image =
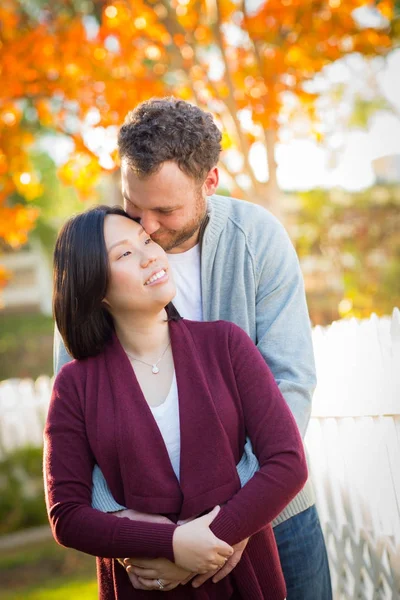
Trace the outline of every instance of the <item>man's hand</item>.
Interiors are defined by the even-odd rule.
[[[249,540],[247,537],[246,539],[233,546],[234,552],[223,567],[220,569],[214,570],[204,574],[198,575],[193,579],[192,586],[196,588],[199,587],[206,581],[212,577],[213,584],[221,580],[226,576],[236,567],[240,560]]]

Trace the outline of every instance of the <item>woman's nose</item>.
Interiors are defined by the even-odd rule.
[[[153,245],[152,244],[148,246],[149,250],[148,251],[144,250],[142,255],[140,264],[142,268],[147,268],[151,263],[156,261],[158,257]],[[153,246],[153,248],[150,247]]]

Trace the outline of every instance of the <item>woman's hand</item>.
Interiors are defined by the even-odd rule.
[[[191,572],[200,573],[206,573],[223,567],[228,559],[234,552],[233,548],[223,541],[217,538],[208,527],[220,511],[220,507],[216,506],[210,513],[177,527],[173,535],[173,547],[175,562],[178,565]]]
[[[130,578],[135,588],[136,579],[144,589],[153,589],[152,587],[157,580],[161,580],[166,591],[181,584],[184,585],[195,575],[164,558],[153,559],[150,567],[147,559],[128,558],[122,561]],[[133,574],[136,578],[131,578]]]
[[[211,578],[212,578],[213,583],[217,583],[225,577],[236,567],[240,560],[250,538],[246,538],[246,539],[234,545],[233,546],[234,552],[223,567],[220,569],[208,572],[207,574],[196,575],[192,582],[192,586],[196,588],[201,586],[204,582]]]
[[[192,574],[178,567],[166,559],[158,559],[122,558],[117,560],[126,570],[133,587],[138,590],[149,590],[170,591],[180,584],[184,584],[192,578]],[[125,509],[111,514],[120,518],[128,518],[132,520],[159,523],[172,523],[172,521],[166,517],[161,515],[144,513],[131,509]],[[131,565],[136,565],[138,571],[141,570],[141,577],[136,574]],[[152,579],[147,579],[143,574],[144,572],[151,573]],[[163,589],[158,585],[157,580],[162,581]],[[168,563],[174,568],[169,570],[166,569]]]

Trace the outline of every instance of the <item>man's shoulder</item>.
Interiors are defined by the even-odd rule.
[[[212,196],[212,208],[217,217],[220,217],[220,233],[225,232],[231,243],[239,236],[245,239],[246,244],[254,255],[261,253],[264,257],[265,252],[280,251],[284,251],[288,246],[289,237],[283,225],[274,215],[265,208],[250,202],[229,197],[219,196]],[[225,215],[225,220],[223,223],[220,215]]]
[[[244,233],[256,235],[259,233],[264,235],[276,231],[282,231],[284,228],[278,219],[267,209],[257,204],[252,203],[248,201],[236,199],[231,197],[214,195],[210,200],[213,212],[218,216],[222,214],[226,215],[226,224],[230,223],[234,227],[241,229]]]

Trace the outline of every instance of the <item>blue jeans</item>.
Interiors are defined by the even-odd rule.
[[[318,516],[315,505],[274,527],[274,531],[279,553],[282,568],[287,588],[287,600],[332,600],[332,592],[327,552]]]

